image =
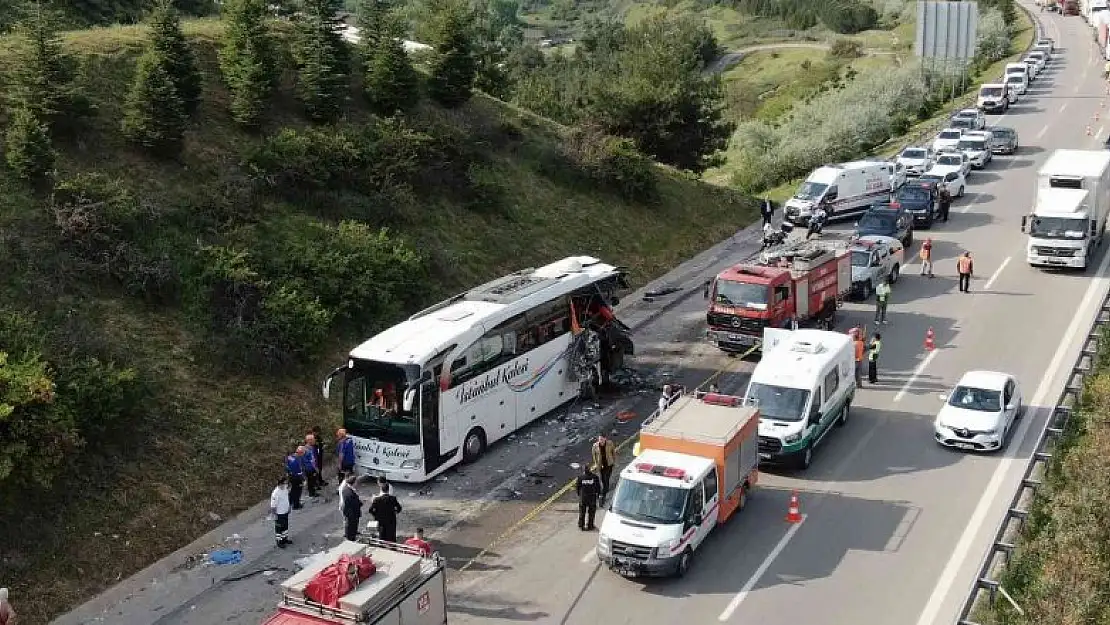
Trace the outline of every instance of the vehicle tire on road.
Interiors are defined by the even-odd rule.
[[[842,408],[836,424],[839,427],[843,427],[848,422],[850,410],[850,400],[847,400]]]
[[[957,198],[961,198],[964,196],[965,192],[965,187],[961,186],[958,191],[957,195],[956,196]]]
[[[796,465],[797,469],[805,471],[811,466],[813,450],[812,443],[811,443],[806,446],[801,455],[797,458]]]
[[[688,572],[693,553],[688,547],[680,557],[675,573],[675,578],[682,578]]]
[[[861,300],[865,301],[869,300],[872,294],[874,289],[872,284],[869,279],[864,285],[861,295]]]
[[[483,455],[486,448],[486,438],[484,432],[481,428],[474,428],[468,432],[463,444],[463,463],[471,463],[475,461]]]
[[[900,265],[895,264],[892,269],[890,275],[890,283],[896,283],[900,276]]]

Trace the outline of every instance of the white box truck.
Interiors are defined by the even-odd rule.
[[[1032,213],[1022,218],[1022,231],[1028,234],[1027,249],[1027,262],[1033,266],[1063,267],[1085,269],[1090,262],[1097,247],[1101,245],[1104,236],[1110,203],[1110,152],[1098,150],[1055,150],[1038,172]]]
[[[805,225],[816,206],[823,204],[830,220],[862,213],[874,203],[889,198],[889,194],[904,180],[905,174],[896,170],[895,165],[889,162],[864,160],[820,167],[810,174],[795,193],[785,204],[784,219],[796,225]]]

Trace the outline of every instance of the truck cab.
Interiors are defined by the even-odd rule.
[[[707,339],[724,351],[743,352],[759,346],[765,328],[788,328],[811,325],[831,328],[839,304],[851,289],[851,268],[846,246],[832,242],[815,241],[773,248],[764,252],[756,262],[736,265],[720,273],[711,283],[705,294],[710,300],[707,315]]]
[[[764,341],[764,356],[752,373],[744,401],[746,405],[760,408],[759,449],[761,462],[788,465],[804,470],[810,466],[813,452],[834,428],[846,424],[856,388],[854,346],[848,334],[815,330],[790,331],[767,329]]]
[[[1085,269],[1091,261],[1104,236],[1110,204],[1107,193],[1110,188],[1110,153],[1100,150],[1083,150],[1061,149],[1053,152],[1038,171],[1033,211],[1021,219],[1022,232],[1027,233],[1027,262],[1033,266],[1061,267]]]

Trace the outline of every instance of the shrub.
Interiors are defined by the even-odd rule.
[[[365,92],[372,109],[379,114],[388,116],[411,109],[418,102],[420,84],[418,75],[402,43],[404,33],[399,23],[390,17],[383,26],[386,36],[378,40],[373,48],[367,50],[366,73],[364,83]]]
[[[903,67],[892,72],[876,73],[862,76],[838,90],[826,92],[795,108],[789,118],[776,127],[761,121],[744,122],[733,136],[734,145],[744,154],[734,178],[744,191],[754,193],[794,178],[818,166],[854,157],[887,140],[928,102],[930,94],[918,67]]]
[[[56,154],[51,144],[51,139],[47,125],[40,120],[31,109],[21,106],[12,115],[5,139],[5,159],[8,165],[17,176],[28,181],[40,181],[49,177],[53,172]]]
[[[221,247],[206,247],[201,250],[204,270],[200,278],[199,292],[204,295],[211,328],[223,342],[224,354],[229,360],[245,367],[273,370],[285,368],[314,353],[326,338],[334,315],[320,304],[319,300],[303,293],[293,286],[273,283],[262,278],[250,265],[245,251]]]
[[[427,134],[414,130],[399,119],[388,119],[357,128],[328,126],[300,131],[287,128],[264,140],[247,153],[244,164],[254,179],[277,191],[295,196],[302,195],[305,190],[314,191],[337,187],[358,189],[370,193],[388,193],[395,187],[408,185],[424,172],[435,165],[444,163],[437,141]]]
[[[68,52],[57,33],[60,17],[43,3],[29,3],[24,6],[28,14],[15,31],[13,51],[15,56],[11,60],[8,90],[13,103],[32,112],[36,118],[52,129],[71,126],[70,122],[89,113],[89,102],[76,87],[77,60]]]
[[[842,59],[853,59],[862,57],[864,51],[862,43],[855,40],[844,38],[837,38],[831,45],[829,51],[829,55],[835,58]]]
[[[1009,55],[1012,38],[1012,29],[1004,20],[1000,12],[995,9],[985,9],[980,18],[977,33],[976,54],[977,60],[985,66],[1000,60]]]
[[[99,359],[72,353],[67,349],[54,349],[46,339],[47,330],[33,315],[9,310],[0,310],[0,344],[5,346],[0,353],[0,484],[29,488],[47,488],[88,442],[95,442],[137,411],[143,399],[143,388],[135,371]],[[43,356],[47,353],[58,354],[56,362],[50,362]],[[0,488],[0,492],[13,493],[14,489]]]
[[[563,149],[566,157],[578,165],[589,178],[630,200],[650,200],[655,198],[657,191],[655,174],[651,161],[636,150],[633,141],[607,135],[597,124],[587,124],[573,129],[566,138]]]
[[[86,259],[104,259],[118,243],[131,237],[139,228],[140,206],[138,200],[124,184],[117,180],[101,174],[79,174],[58,184],[51,199],[53,214],[63,240]]]

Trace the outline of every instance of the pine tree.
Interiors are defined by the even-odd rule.
[[[77,71],[75,58],[65,50],[63,42],[57,34],[60,16],[39,1],[26,6],[25,16],[17,26],[15,32],[15,59],[11,65],[10,88],[11,99],[16,105],[27,109],[39,120],[52,127],[64,117],[84,115],[87,111],[87,102],[74,84]]]
[[[375,49],[386,30],[392,28],[394,6],[392,0],[359,0],[355,13],[356,20],[359,30],[360,44],[370,49]]]
[[[5,159],[9,167],[21,178],[31,181],[40,181],[46,179],[53,171],[56,155],[51,143],[48,126],[38,118],[33,110],[25,106],[20,106],[13,112],[5,138],[6,142]]]
[[[157,153],[167,155],[177,153],[180,149],[184,131],[188,118],[182,99],[178,96],[174,82],[167,69],[169,63],[159,48],[151,47],[139,60],[133,85],[126,101],[122,129],[125,136],[131,141]]]
[[[469,100],[474,82],[477,66],[470,38],[471,34],[472,16],[468,6],[458,0],[447,0],[438,7],[435,48],[436,52],[432,65],[429,86],[429,95],[444,107],[453,108],[459,106]]]
[[[220,51],[220,65],[231,95],[230,109],[233,119],[239,124],[250,127],[258,126],[276,82],[276,74],[273,43],[265,22],[267,8],[265,0],[230,0],[225,9],[228,17],[224,45]]]
[[[349,85],[349,52],[346,44],[339,32],[342,25],[337,15],[342,5],[340,0],[305,0],[293,51],[298,68],[298,93],[309,118],[318,121],[332,121],[338,117],[342,111]]]
[[[419,77],[404,47],[403,39],[404,31],[399,21],[391,16],[383,25],[380,37],[375,47],[367,50],[367,69],[365,79],[366,96],[373,110],[380,115],[387,116],[411,109],[419,99]]]
[[[192,115],[200,105],[202,90],[202,78],[197,66],[194,54],[181,29],[179,15],[171,0],[159,0],[152,17],[151,45],[159,51],[165,63],[163,67],[173,83],[177,96],[181,100],[186,115]]]

